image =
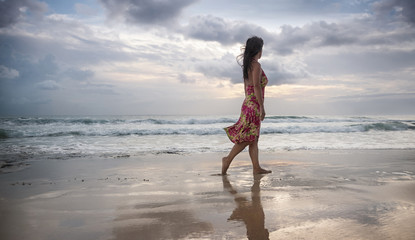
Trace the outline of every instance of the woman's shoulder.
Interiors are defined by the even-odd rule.
[[[252,66],[261,66],[261,65],[258,61],[254,60],[251,62]]]
[[[252,70],[258,70],[259,69],[260,70],[261,68],[262,70],[261,65],[260,63],[256,61],[252,61],[251,66],[252,66]]]

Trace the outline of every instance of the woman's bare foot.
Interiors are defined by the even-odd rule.
[[[257,169],[254,169],[253,172],[255,174],[268,174],[272,172],[271,170],[268,170],[261,168]]]
[[[227,157],[223,157],[222,160],[222,175],[226,175],[227,169],[229,168],[230,164],[230,162],[228,162],[228,158]]]

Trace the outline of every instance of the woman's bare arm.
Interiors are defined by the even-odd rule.
[[[245,97],[247,97],[247,79],[244,79],[244,87]]]
[[[254,91],[255,96],[259,104],[260,108],[260,113],[261,121],[265,118],[264,101],[262,94],[262,90],[261,81],[262,71],[261,66],[259,63],[255,62],[253,63],[252,64],[252,69],[251,74],[250,72],[253,81]]]

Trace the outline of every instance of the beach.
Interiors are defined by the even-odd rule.
[[[266,152],[260,153],[260,161],[263,167],[274,171],[266,175],[253,175],[248,153],[243,151],[233,162],[226,176],[220,176],[221,158],[225,153],[179,153],[144,154],[140,156],[123,155],[106,157],[73,157],[69,159],[31,159],[19,168],[13,167],[0,174],[0,211],[2,218],[0,239],[207,239],[415,239],[415,150],[298,150]]]

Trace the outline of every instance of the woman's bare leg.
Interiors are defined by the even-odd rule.
[[[242,142],[244,143],[234,144],[234,145],[227,157],[224,157],[222,160],[222,175],[226,175],[227,170],[229,167],[234,158],[250,143],[248,142]]]
[[[270,173],[273,171],[267,170],[266,170],[260,167],[259,160],[258,140],[256,139],[255,141],[249,144],[249,154],[252,162],[253,168],[253,173],[256,174],[265,174]]]

